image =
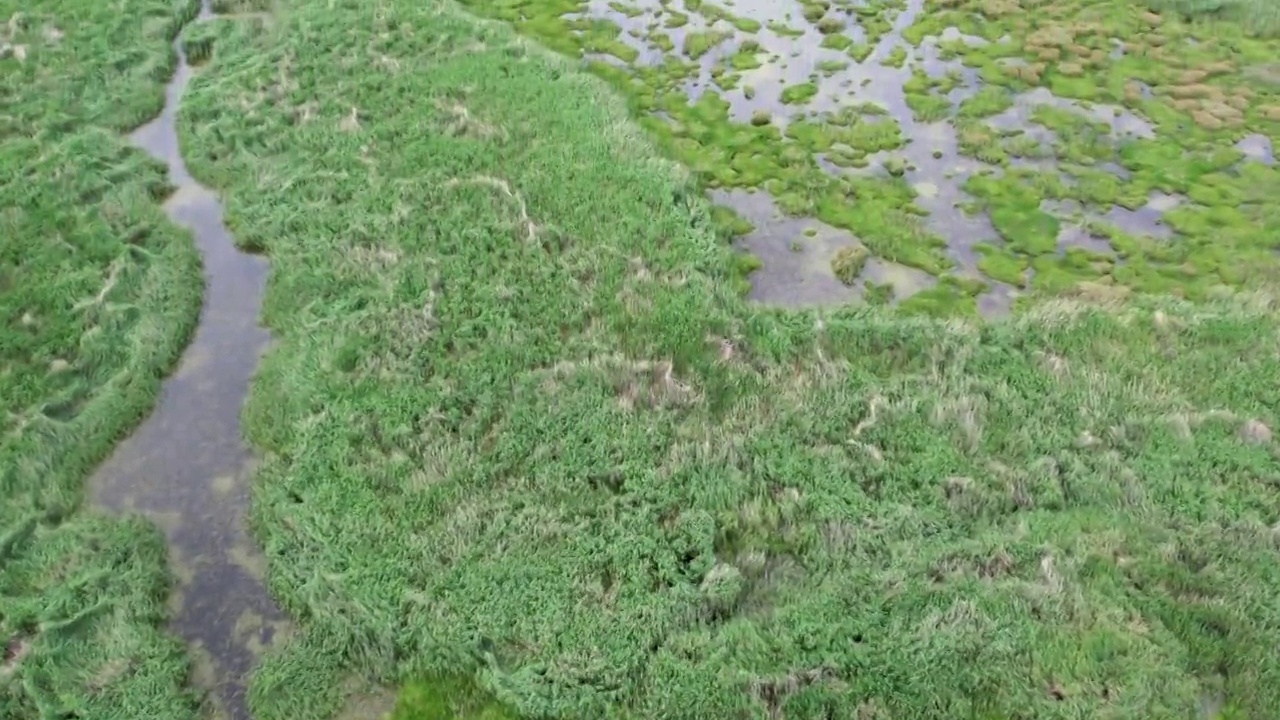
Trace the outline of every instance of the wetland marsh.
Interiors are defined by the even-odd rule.
[[[1280,130],[1275,41],[1244,4],[1191,23],[1183,5],[997,0],[790,2],[219,0],[199,23],[195,4],[129,0],[115,7],[70,3],[11,14],[3,52],[5,168],[0,287],[3,338],[0,545],[0,716],[195,719],[218,709],[257,720],[709,718],[1268,718],[1280,704],[1280,444],[1280,310],[1275,289],[1273,140]],[[83,484],[98,503],[150,515],[110,518],[82,506]]]
[[[266,261],[237,249],[225,225],[217,196],[192,178],[181,156],[176,124],[182,97],[200,59],[199,44],[175,40],[176,68],[165,86],[165,103],[158,117],[130,133],[130,143],[165,164],[172,191],[162,206],[170,221],[189,231],[202,258],[205,293],[197,328],[175,371],[163,384],[153,412],[94,473],[88,485],[93,506],[110,512],[138,514],[156,523],[164,534],[176,582],[170,598],[171,628],[182,637],[193,660],[193,681],[204,692],[205,713],[214,720],[250,720],[244,697],[248,675],[260,655],[290,629],[264,587],[265,562],[245,523],[253,460],[240,431],[240,412],[252,374],[269,337],[258,321],[266,278]],[[185,29],[196,36],[214,16],[206,0]],[[191,45],[197,56],[191,59],[185,46]]]
[[[727,209],[752,217],[769,204],[785,217],[812,218],[845,232],[844,245],[863,247],[873,258],[927,272],[936,282],[893,287],[896,300],[921,293],[915,305],[930,312],[966,314],[1030,292],[1069,293],[1083,283],[1094,291],[1168,293],[1199,300],[1224,287],[1247,287],[1275,279],[1275,221],[1265,202],[1277,188],[1269,145],[1280,121],[1280,85],[1250,79],[1270,76],[1276,43],[1251,37],[1240,24],[1187,24],[1131,2],[1038,3],[997,0],[868,2],[681,2],[677,0],[522,2],[465,1],[468,8],[513,22],[520,31],[585,62],[622,92],[657,142],[712,188],[743,191],[724,196]],[[831,265],[807,258],[799,263],[764,263],[755,284],[774,289],[776,269],[793,282],[798,265],[830,292],[801,291],[808,301],[844,302],[850,294],[834,287]],[[793,245],[805,252],[805,239],[726,222],[746,252],[773,256]],[[884,296],[871,276],[848,279],[856,290]]]

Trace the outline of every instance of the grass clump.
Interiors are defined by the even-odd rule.
[[[831,267],[834,274],[841,283],[851,287],[855,284],[867,262],[869,254],[865,247],[858,245],[838,249],[831,260]]]
[[[701,32],[691,32],[686,34],[682,43],[682,51],[687,58],[694,60],[700,58],[728,38],[731,34],[721,31],[710,30]]]
[[[158,202],[169,190],[164,167],[130,147],[122,134],[158,113],[174,59],[169,43],[197,8],[164,0],[139,0],[124,15],[115,7],[92,2],[0,3],[5,56],[0,61],[5,109],[0,125],[0,313],[0,623],[0,718],[71,717],[128,720],[142,717],[195,718],[197,699],[185,687],[189,665],[179,642],[161,630],[169,587],[163,542],[155,528],[138,519],[105,519],[80,508],[86,476],[151,408],[162,377],[175,362],[195,323],[201,296],[200,262],[188,237],[165,219]]]
[[[324,717],[337,703],[312,699],[344,668],[390,682],[461,677],[472,712],[550,718],[913,717],[924,711],[940,717],[1193,717],[1207,695],[1252,718],[1280,707],[1280,610],[1268,600],[1280,576],[1275,544],[1274,446],[1252,423],[1274,428],[1280,409],[1268,386],[1280,371],[1276,309],[1264,298],[1198,307],[1148,300],[1120,310],[1064,300],[1008,322],[983,326],[862,309],[791,313],[746,306],[733,289],[733,261],[695,184],[639,136],[619,99],[566,64],[446,5],[389,0],[374,17],[362,1],[298,2],[271,37],[219,36],[217,58],[194,83],[181,119],[194,173],[217,183],[242,225],[271,233],[272,272],[265,315],[278,341],[263,363],[245,419],[266,458],[255,485],[254,522],[270,560],[269,583],[307,633],[254,680],[256,718]],[[972,306],[982,283],[948,275],[909,309],[924,315]],[[874,192],[913,192],[901,181],[857,187],[877,223],[900,224]],[[501,133],[431,133],[456,105]],[[420,683],[427,707],[450,695],[453,680]],[[373,49],[400,62],[400,73],[362,64]],[[281,102],[263,94],[283,76],[301,80]],[[290,123],[302,103],[313,109],[309,123]],[[341,122],[359,108],[359,128]]]
[[[815,97],[818,91],[817,87],[814,83],[808,82],[788,86],[783,89],[781,93],[780,99],[783,104],[803,104]]]

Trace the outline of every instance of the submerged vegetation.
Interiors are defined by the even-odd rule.
[[[262,665],[250,696],[258,720],[328,716],[340,707],[339,678],[352,671],[386,684],[408,683],[396,717],[591,718],[1194,717],[1205,708],[1260,719],[1280,705],[1276,471],[1280,324],[1268,296],[1226,294],[1199,306],[1152,295],[1118,303],[1087,258],[1042,253],[1056,219],[1042,219],[1032,178],[975,175],[969,190],[1010,237],[983,247],[989,275],[1047,277],[1079,299],[1042,303],[1011,320],[986,325],[930,318],[974,305],[984,282],[957,272],[902,303],[917,316],[872,307],[794,313],[748,306],[739,296],[722,228],[736,221],[705,206],[702,182],[769,176],[776,161],[804,170],[775,188],[779,204],[903,228],[913,188],[893,178],[820,180],[805,142],[896,148],[905,139],[879,115],[861,109],[779,126],[730,123],[724,99],[707,92],[689,106],[660,101],[686,134],[656,133],[656,143],[691,163],[692,174],[660,159],[626,114],[641,108],[500,25],[480,22],[441,2],[297,2],[272,23],[222,22],[182,110],[182,133],[192,172],[223,191],[236,237],[264,248],[274,264],[264,317],[276,336],[245,413],[252,438],[265,454],[255,493],[254,525],[270,559],[269,585],[306,631]],[[1161,144],[1122,146],[1137,182],[1175,192],[1244,192],[1226,164],[1187,162]],[[940,239],[865,235],[871,256],[895,252],[945,271]],[[577,6],[528,5],[516,26],[563,50],[577,47],[545,14]],[[1258,242],[1225,226],[1221,256],[1247,258]],[[693,141],[705,134],[753,148],[747,154]],[[975,120],[1003,105],[992,95],[970,105]],[[872,267],[856,250],[839,256],[839,267]],[[1065,149],[1092,152],[1087,132]],[[634,76],[602,71],[618,88]],[[1188,208],[1183,228],[1206,220]]]
[[[195,323],[201,292],[199,260],[189,239],[165,220],[157,201],[168,192],[164,168],[129,146],[123,134],[159,112],[164,84],[174,65],[169,42],[196,7],[164,0],[130,0],[126,10],[96,2],[0,3],[0,77],[5,110],[0,119],[0,280],[0,718],[195,718],[196,698],[186,687],[188,665],[179,641],[161,631],[170,586],[160,532],[139,519],[105,519],[81,510],[82,487],[89,472],[150,408],[162,377],[176,360]]]

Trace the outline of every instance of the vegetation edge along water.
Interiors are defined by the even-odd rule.
[[[276,336],[245,413],[250,435],[266,456],[255,487],[253,522],[270,560],[270,588],[307,631],[259,670],[249,698],[257,719],[330,716],[341,706],[340,678],[353,672],[393,685],[428,676],[460,679],[416,685],[401,717],[1194,717],[1204,707],[1259,719],[1278,706],[1275,523],[1277,322],[1269,296],[1223,296],[1202,306],[1146,297],[1122,305],[1051,301],[1007,323],[947,323],[859,307],[791,314],[744,305],[733,288],[730,256],[695,185],[640,137],[621,100],[568,63],[446,3],[293,2],[273,19],[221,20],[201,35],[212,60],[191,85],[180,125],[192,172],[224,193],[234,235],[273,258],[265,317]]]
[[[202,296],[201,262],[190,237],[167,220],[158,205],[169,192],[165,167],[129,145],[124,133],[155,117],[163,103],[163,88],[174,67],[173,39],[198,8],[188,0],[130,0],[123,9],[89,1],[46,4],[0,2],[4,53],[0,54],[0,85],[6,108],[0,119],[0,207],[0,437],[0,717],[80,717],[97,719],[196,718],[199,698],[187,685],[189,664],[180,642],[163,630],[171,584],[163,538],[155,527],[140,518],[106,518],[81,507],[86,476],[150,411],[164,375],[173,367],[195,326]]]

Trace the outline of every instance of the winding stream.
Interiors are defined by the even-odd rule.
[[[95,505],[108,511],[140,513],[157,523],[166,535],[177,583],[172,603],[172,629],[186,640],[194,658],[194,683],[207,692],[213,717],[246,720],[245,679],[264,649],[288,631],[288,624],[262,585],[265,561],[247,530],[245,519],[254,458],[242,439],[239,415],[254,370],[270,334],[257,323],[267,275],[266,260],[237,251],[222,219],[222,210],[215,194],[192,179],[181,157],[176,128],[178,106],[192,71],[179,41],[174,42],[179,64],[168,85],[162,114],[130,135],[131,142],[168,165],[169,178],[176,190],[163,206],[170,220],[191,231],[202,255],[206,287],[198,328],[175,373],[165,382],[153,413],[96,472],[88,487]],[[208,0],[203,0],[197,22],[213,17]]]

